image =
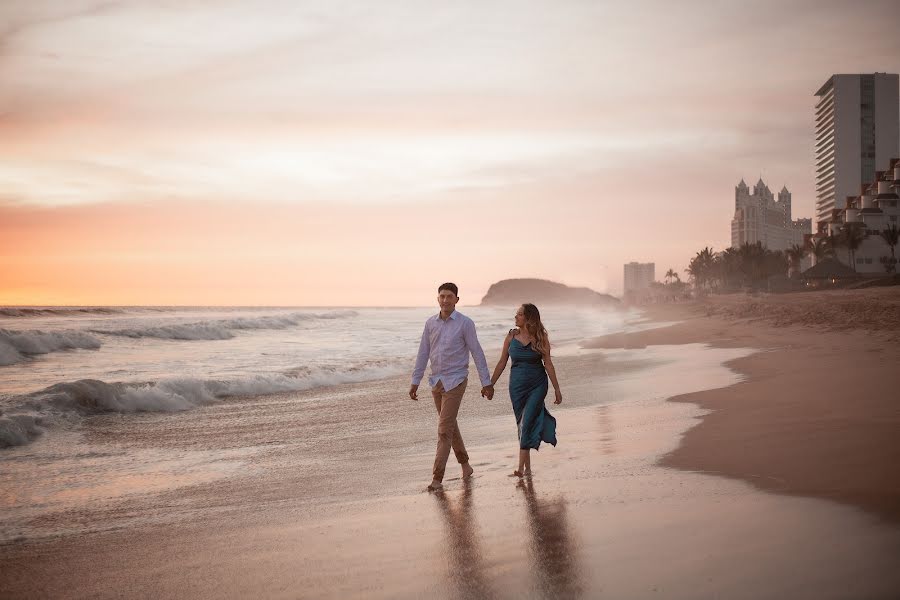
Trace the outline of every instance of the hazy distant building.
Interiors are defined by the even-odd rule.
[[[816,159],[816,227],[819,232],[833,216],[833,211],[846,208],[846,197],[860,195],[861,186],[875,182],[875,172],[888,170],[890,158],[900,155],[900,118],[898,112],[898,74],[862,74],[832,75],[815,94],[818,98],[815,115],[816,127],[815,151]]]
[[[791,194],[785,186],[778,194],[777,199],[761,178],[751,191],[743,179],[735,188],[735,212],[731,224],[731,245],[736,248],[745,243],[759,243],[772,250],[786,250],[795,244],[802,245],[804,241],[804,234],[812,234],[812,219],[802,219],[792,220]]]
[[[632,262],[624,265],[624,292],[627,296],[629,293],[648,288],[655,280],[655,263],[642,263]]]

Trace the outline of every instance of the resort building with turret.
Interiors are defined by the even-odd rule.
[[[800,245],[804,244],[804,236],[812,233],[812,219],[792,219],[792,197],[785,185],[776,197],[761,178],[751,190],[743,179],[735,188],[735,212],[731,224],[731,246],[737,248],[746,243],[752,244],[759,242],[770,250],[786,250],[795,244]]]

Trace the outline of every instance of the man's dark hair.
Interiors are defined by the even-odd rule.
[[[444,283],[440,285],[438,289],[438,294],[443,290],[451,291],[454,295],[458,297],[458,287],[453,283],[447,282],[449,283]]]

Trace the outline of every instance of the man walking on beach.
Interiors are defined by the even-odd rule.
[[[440,490],[451,446],[461,467],[464,479],[471,476],[473,472],[456,419],[467,384],[469,353],[473,357],[482,385],[481,395],[491,400],[494,391],[484,353],[478,341],[474,321],[456,311],[455,307],[459,300],[457,286],[452,283],[444,283],[438,288],[440,313],[429,318],[426,322],[419,348],[409,393],[411,400],[418,400],[417,391],[424,374],[426,364],[430,359],[431,375],[429,382],[439,418],[437,450],[433,470],[433,480],[428,487],[429,491]]]

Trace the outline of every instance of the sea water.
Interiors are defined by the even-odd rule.
[[[406,398],[406,377],[411,373],[425,320],[438,308],[134,308],[88,307],[66,308],[0,309],[0,502],[0,542],[25,537],[76,533],[157,519],[155,501],[134,512],[116,509],[99,519],[92,513],[124,497],[159,493],[253,470],[255,456],[273,442],[259,442],[275,427],[288,427],[298,436],[293,468],[308,460],[340,462],[358,443],[340,437],[367,437],[366,418],[360,419],[360,399],[343,396],[341,384],[362,383],[374,390],[389,377],[404,376],[396,397]],[[543,315],[557,353],[577,353],[581,340],[643,326],[631,312],[549,307]],[[513,326],[514,307],[460,307],[460,311],[473,319],[492,370],[507,330]],[[431,445],[432,430],[402,420],[426,415],[399,409],[389,425],[422,436],[421,444]],[[310,477],[325,467],[305,465]],[[292,392],[316,392],[301,398]],[[320,407],[299,405],[304,402],[321,403]],[[498,401],[491,410],[505,411]]]
[[[88,308],[0,308],[0,448],[26,444],[53,427],[54,420],[71,420],[81,416],[109,412],[125,414],[146,411],[181,412],[231,396],[254,396],[378,379],[411,371],[425,319],[437,311],[431,308],[126,308],[96,307]],[[557,346],[575,345],[579,340],[620,330],[625,322],[625,313],[584,309],[546,310],[545,319]],[[459,310],[474,319],[483,347],[496,350],[513,321],[514,308],[467,307]]]

